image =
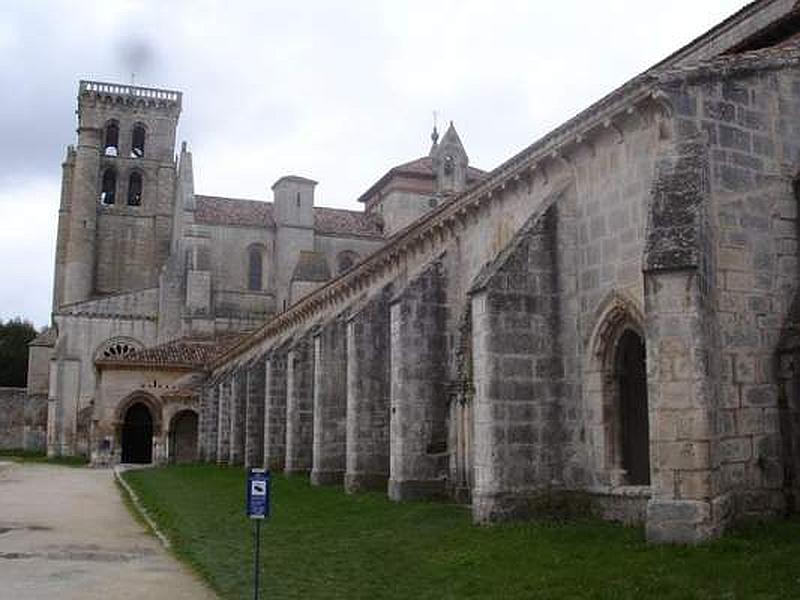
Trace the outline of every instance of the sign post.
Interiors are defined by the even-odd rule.
[[[259,596],[260,536],[260,527],[261,521],[270,516],[270,472],[264,469],[252,468],[248,470],[246,511],[249,518],[255,521],[254,536],[254,600],[258,600]]]

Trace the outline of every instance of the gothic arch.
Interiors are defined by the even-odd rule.
[[[597,483],[603,486],[613,487],[633,485],[640,486],[649,485],[649,421],[647,399],[644,316],[636,301],[614,290],[601,304],[596,313],[596,324],[587,342],[586,394],[590,449]]]

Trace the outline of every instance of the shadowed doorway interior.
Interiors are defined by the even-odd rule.
[[[122,463],[128,463],[146,464],[152,461],[153,420],[149,410],[144,404],[137,402],[129,407],[125,415],[122,433]]]

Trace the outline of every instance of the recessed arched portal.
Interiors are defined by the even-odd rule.
[[[617,379],[618,411],[620,422],[621,466],[626,474],[627,483],[631,485],[650,485],[649,427],[645,351],[645,344],[640,335],[631,329],[626,329],[617,343],[615,365],[615,374]]]
[[[198,417],[196,412],[191,410],[182,410],[173,417],[171,424],[169,437],[170,451],[170,461],[176,463],[189,463],[197,460]]]
[[[135,402],[126,410],[122,428],[122,463],[129,463],[146,464],[152,462],[153,418],[147,406],[141,402]]]

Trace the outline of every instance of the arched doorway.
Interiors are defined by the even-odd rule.
[[[150,411],[144,403],[136,402],[126,410],[122,429],[122,463],[129,463],[146,464],[152,462],[153,419]]]
[[[184,410],[179,412],[173,417],[171,426],[169,439],[170,445],[170,458],[173,463],[189,463],[197,460],[197,452],[198,418],[197,413],[191,410]]]
[[[631,329],[626,329],[617,343],[615,365],[615,371],[617,387],[621,461],[621,466],[626,474],[626,483],[630,485],[650,485],[649,430],[645,345],[640,335]]]

